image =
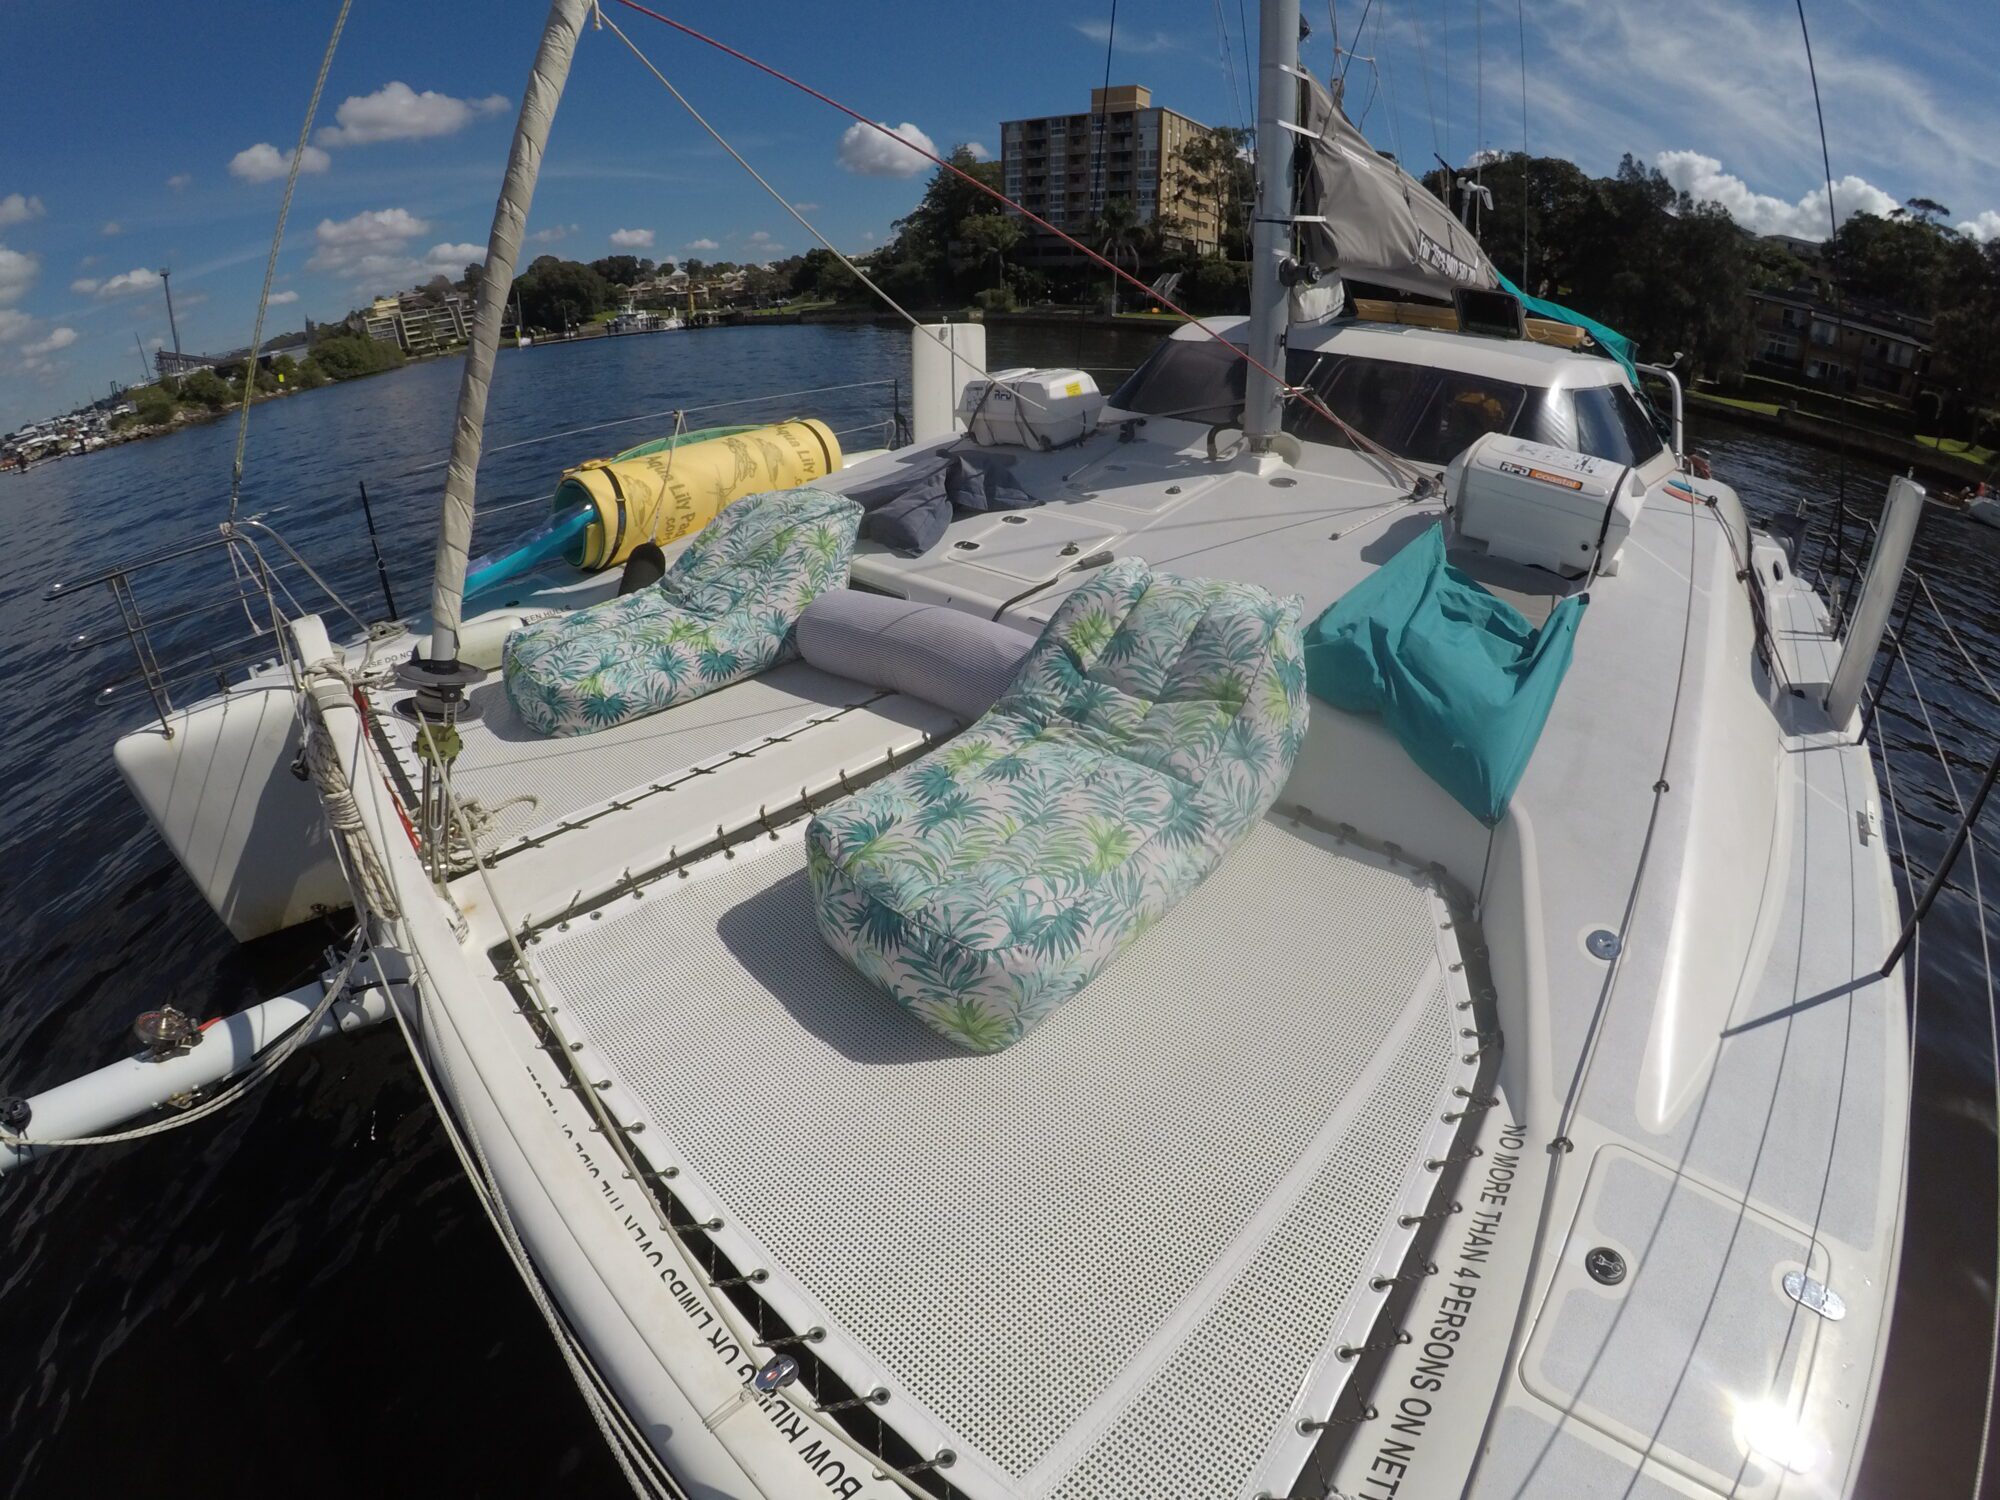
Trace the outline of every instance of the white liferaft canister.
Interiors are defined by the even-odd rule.
[[[1605,459],[1491,432],[1472,444],[1446,468],[1446,489],[1460,537],[1485,543],[1490,556],[1541,567],[1573,578],[1593,571],[1605,577],[1617,574],[1622,547],[1645,501],[1645,487],[1634,468]]]
[[[1104,400],[1091,376],[1082,370],[1018,368],[993,372],[990,377],[969,380],[960,393],[957,415],[976,443],[988,446],[1008,446],[1042,450],[1067,446],[1094,432]]]

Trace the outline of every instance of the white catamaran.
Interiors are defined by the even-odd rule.
[[[661,501],[592,500],[576,557],[534,561],[491,606],[464,608],[484,399],[539,161],[590,0],[556,0],[533,69],[480,283],[426,618],[340,640],[316,615],[274,616],[275,663],[118,741],[122,774],[222,920],[245,939],[351,905],[355,946],[323,982],[207,1029],[155,1012],[144,1054],[7,1111],[9,1165],[242,1073],[202,1108],[218,1107],[318,1034],[391,1019],[623,1467],[641,1493],[1156,1500],[1160,1497],[1846,1496],[1876,1401],[1903,1222],[1909,1049],[1899,909],[1861,709],[1923,495],[1897,480],[1862,584],[1839,622],[1777,539],[1684,452],[1677,403],[1655,424],[1628,362],[1561,321],[1529,320],[1466,229],[1358,134],[1297,60],[1298,0],[1263,0],[1252,315],[1185,325],[1107,398],[1079,372],[987,372],[979,326],[929,326],[912,334],[914,443],[866,458],[727,450],[819,476],[727,503],[656,453]],[[270,528],[234,520],[220,541],[268,603]],[[1443,323],[1342,297],[1342,281],[1431,295]],[[684,537],[674,495],[716,517]]]

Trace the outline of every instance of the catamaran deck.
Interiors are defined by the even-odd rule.
[[[1329,1413],[1352,1366],[1335,1347],[1364,1340],[1384,1297],[1372,1278],[1395,1276],[1439,1177],[1426,1164],[1449,1149],[1452,1090],[1474,1082],[1457,919],[1428,874],[1276,815],[1179,910],[1021,1044],[997,1055],[966,1055],[902,1011],[821,944],[813,927],[800,825],[740,847],[541,935],[535,965],[617,1115],[696,1221],[721,1221],[713,1237],[796,1331],[825,1330],[812,1349],[856,1391],[889,1390],[881,1414],[923,1453],[952,1450],[951,1483],[966,1494],[1134,1496],[1237,1493],[1273,1458],[1289,1474],[1314,1441],[1296,1422]]]

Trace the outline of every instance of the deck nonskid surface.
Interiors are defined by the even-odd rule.
[[[1420,1206],[1432,1179],[1421,1165],[1450,1087],[1470,1080],[1457,1039],[1456,932],[1444,903],[1415,872],[1275,818],[1112,968],[1020,1044],[996,1055],[967,1055],[907,1015],[821,945],[813,924],[799,829],[719,857],[537,945],[536,962],[551,999],[646,1129],[639,1141],[699,1212],[718,1214],[731,1257],[772,1273],[764,1290],[795,1325],[827,1328],[819,1353],[857,1389],[887,1385],[890,1418],[959,1453],[952,1482],[967,1493],[1110,1497],[1232,1493],[1248,1483],[1274,1441],[1300,1442],[1290,1415],[1306,1390],[1323,1405],[1343,1316],[1367,1315],[1366,1279],[1401,1256],[1396,1215]]]

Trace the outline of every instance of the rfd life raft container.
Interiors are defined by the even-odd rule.
[[[592,460],[564,472],[552,501],[554,513],[587,504],[594,512],[578,545],[566,555],[571,564],[593,572],[623,563],[635,547],[649,540],[666,546],[704,527],[729,503],[749,495],[794,488],[838,471],[843,463],[838,440],[825,424],[815,419],[798,419],[768,426],[723,429],[645,444],[607,459]]]
[[[1491,556],[1537,566],[1568,577],[1616,575],[1624,543],[1645,501],[1646,489],[1635,469],[1620,463],[1498,433],[1488,433],[1450,462],[1446,475],[1446,492],[1460,537],[1485,543]]]

